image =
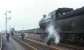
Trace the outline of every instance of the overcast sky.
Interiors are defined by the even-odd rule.
[[[73,9],[79,8],[83,6],[84,6],[84,0],[0,0],[0,30],[5,30],[5,17],[4,12],[5,14],[6,8],[9,12],[11,9],[11,13],[8,13],[8,17],[11,17],[11,20],[8,20],[8,29],[12,27],[15,27],[16,30],[27,29],[38,28],[39,27],[38,24],[39,20],[41,19],[43,14],[47,14],[52,11],[60,7],[66,7],[75,8]]]

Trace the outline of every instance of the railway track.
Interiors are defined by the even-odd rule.
[[[29,50],[59,50],[59,49],[46,45],[47,44],[37,43],[35,42],[30,40],[26,40],[22,41],[21,38],[15,37],[13,37],[16,41],[25,46],[25,48],[27,48]]]
[[[22,44],[24,44],[26,47],[27,48],[30,50],[82,50],[84,49],[74,48],[66,46],[62,46],[64,45],[60,46],[49,46],[43,43],[38,42],[34,40],[29,39],[25,39],[23,42],[20,37],[15,38],[14,36],[15,40],[16,40]]]
[[[50,50],[83,50],[84,48],[74,47],[75,46],[65,45],[61,44],[61,45],[49,46],[48,46]],[[42,46],[47,47],[47,45],[43,43],[42,43],[29,39],[24,40],[29,43],[31,43],[31,45],[34,45],[30,42],[32,42],[36,45],[39,45],[36,47],[39,48],[38,46],[40,46],[44,47]],[[44,50],[44,49],[43,48],[43,50]],[[46,48],[46,50],[47,50],[47,49]]]
[[[26,43],[23,41],[15,37],[12,38],[17,41],[19,43],[25,48],[27,49],[25,50],[35,50],[37,49],[33,47],[27,43]]]

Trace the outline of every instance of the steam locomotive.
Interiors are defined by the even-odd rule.
[[[84,45],[84,7],[74,10],[70,10],[72,9],[66,10],[67,9],[65,8],[60,8],[62,9],[61,12],[63,10],[65,11],[61,13],[59,12],[58,14],[57,11],[54,11],[49,14],[47,18],[45,18],[45,14],[44,17],[45,19],[42,19],[39,24],[40,28],[42,32],[40,33],[44,34],[42,36],[43,38],[48,36],[48,34],[45,30],[49,23],[53,22],[53,23],[55,27],[55,29],[59,30],[58,31],[58,34],[60,34],[60,35],[61,39],[60,38],[61,43],[66,43],[78,45],[84,46],[83,43]],[[54,38],[50,38],[47,43],[50,44],[55,40]],[[61,35],[60,33],[62,33]],[[61,36],[62,35],[64,36]],[[65,10],[64,10],[64,9],[65,9]]]

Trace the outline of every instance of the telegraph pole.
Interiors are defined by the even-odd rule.
[[[7,12],[8,13],[11,13],[11,11],[7,11],[6,9],[5,16],[5,21],[6,31],[6,35],[8,31],[7,28],[8,16]]]
[[[7,11],[6,9],[5,16],[6,16],[5,19],[6,31],[6,35],[7,33]]]

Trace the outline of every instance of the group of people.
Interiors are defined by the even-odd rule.
[[[21,39],[24,40],[25,34],[23,32],[21,35]]]
[[[6,33],[6,38],[9,42],[10,36],[11,35],[8,33]],[[23,33],[21,33],[21,39],[24,40],[25,34]],[[13,36],[15,34],[11,34]]]

